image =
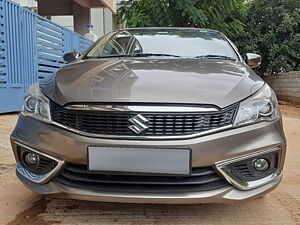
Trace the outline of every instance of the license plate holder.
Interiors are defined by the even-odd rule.
[[[149,175],[155,174],[173,176],[185,175],[186,176],[191,174],[191,150],[183,148],[141,148],[132,147],[134,148],[126,147],[104,147],[90,146],[88,149],[88,167],[89,171],[113,173],[134,173]]]

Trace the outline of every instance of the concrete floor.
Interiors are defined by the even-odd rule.
[[[288,150],[283,180],[279,187],[263,198],[256,200],[227,205],[221,204],[179,205],[144,205],[90,202],[74,200],[58,199],[45,199],[40,196],[29,191],[16,179],[14,172],[14,160],[10,148],[9,137],[10,133],[14,126],[17,118],[17,114],[0,115],[0,122],[0,224],[18,225],[41,224],[75,224],[128,225],[148,224],[175,225],[183,224],[187,225],[210,224],[234,224],[241,225],[254,224],[258,225],[275,224],[285,225],[294,224],[300,225],[300,148],[300,108],[285,105],[281,107],[283,115],[284,125],[285,132],[288,140]]]

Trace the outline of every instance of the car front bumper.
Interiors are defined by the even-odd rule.
[[[243,191],[237,189],[230,185],[222,188],[211,191],[199,192],[175,193],[168,194],[164,193],[153,193],[149,194],[145,193],[139,193],[109,192],[111,191],[104,192],[94,191],[69,187],[56,182],[51,182],[42,185],[34,183],[23,177],[23,175],[17,172],[18,177],[28,188],[37,193],[51,195],[58,197],[82,200],[93,201],[109,202],[132,203],[166,204],[187,204],[210,203],[231,203],[244,200],[256,199],[273,190],[280,182],[282,177],[282,173],[269,183],[253,190]]]
[[[11,140],[12,146],[17,162],[20,162],[17,151],[17,143],[21,143],[29,147],[56,158],[64,162],[87,165],[87,152],[88,146],[112,146],[133,147],[138,146],[167,148],[190,148],[192,151],[192,167],[212,166],[216,167],[219,162],[223,162],[259,152],[263,152],[273,148],[280,148],[280,159],[278,173],[268,181],[255,187],[242,190],[238,188],[229,180],[220,173],[221,176],[229,181],[228,185],[224,187],[209,191],[195,192],[178,192],[166,193],[154,192],[148,193],[139,192],[113,191],[109,190],[103,191],[97,191],[81,188],[75,188],[59,183],[52,179],[42,184],[36,183],[26,178],[23,173],[17,170],[17,175],[24,184],[34,191],[44,194],[57,194],[76,199],[115,202],[146,203],[164,203],[168,204],[214,202],[227,202],[255,198],[259,197],[277,186],[281,180],[284,161],[286,150],[286,142],[282,128],[281,120],[277,120],[272,122],[263,122],[243,127],[228,130],[196,138],[179,140],[129,140],[107,139],[88,137],[81,135],[26,117],[20,116],[17,124],[11,136]]]

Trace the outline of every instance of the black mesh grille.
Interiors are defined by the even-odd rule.
[[[217,189],[226,186],[228,183],[221,178],[214,170],[212,167],[205,167],[193,168],[192,175],[183,177],[165,176],[147,176],[125,175],[106,175],[99,173],[88,171],[86,165],[67,164],[67,166],[61,171],[59,175],[55,178],[57,182],[73,187],[106,191],[123,191],[162,192],[169,192],[173,191],[177,192],[184,191],[205,191]]]
[[[250,170],[247,164],[248,163],[243,163],[245,164],[240,164],[233,167],[239,172],[239,173],[246,177],[252,177],[251,171]]]
[[[148,129],[138,135],[145,136],[175,136],[195,134],[226,126],[232,124],[237,106],[234,105],[217,112],[203,113],[157,113],[143,112],[142,115],[149,120]],[[89,133],[94,134],[113,135],[136,136],[136,134],[128,128],[131,124],[128,120],[138,114],[135,112],[109,112],[85,110],[76,110],[64,108],[57,104],[52,102],[51,105],[51,110],[52,120],[65,126]]]

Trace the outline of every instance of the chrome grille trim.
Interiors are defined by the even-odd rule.
[[[219,110],[218,108],[214,107],[210,107],[188,106],[166,106],[150,105],[146,106],[132,105],[127,105],[105,104],[71,104],[73,105],[68,105],[64,108],[66,109],[75,110],[83,110],[102,111],[106,111],[111,112],[109,111],[124,112],[171,112],[192,113],[214,112],[218,112]]]
[[[234,104],[223,109],[217,111],[203,112],[199,113],[200,117],[204,115],[212,117],[211,122],[214,123],[216,118],[213,117],[217,115],[227,117],[230,110],[231,110],[231,120],[230,124],[223,124],[221,122],[219,127],[212,127],[211,129],[205,125],[206,131],[198,131],[197,129],[195,133],[189,134],[175,134],[177,135],[160,134],[159,132],[158,136],[154,131],[155,135],[150,135],[146,133],[138,135],[134,134],[106,134],[102,133],[100,134],[88,132],[80,129],[76,129],[76,127],[71,127],[67,125],[63,124],[58,121],[53,120],[52,124],[56,126],[84,136],[100,138],[109,139],[117,139],[140,140],[165,140],[184,139],[188,139],[195,138],[206,135],[211,134],[222,131],[227,130],[233,127],[233,122],[238,108],[238,104]],[[142,113],[142,115],[146,115],[146,118],[149,119],[147,116],[152,114],[159,117],[163,115],[156,113],[158,112],[148,112],[146,113]],[[186,112],[182,115],[189,117],[196,114],[195,112]],[[146,131],[147,132],[152,131],[156,129],[160,130],[160,124],[157,129],[155,126]],[[70,110],[70,109],[66,107],[58,106],[63,110]],[[116,111],[112,111],[112,115],[118,115]],[[191,129],[191,127],[188,123],[187,129]],[[108,111],[98,112],[101,113],[109,113]],[[169,129],[170,124],[168,124],[166,129]],[[174,129],[179,129],[177,126],[174,126]],[[135,115],[135,112],[127,112],[130,113]],[[57,106],[57,104],[52,102],[51,104],[53,104]],[[82,110],[75,110],[75,111],[79,112]],[[91,112],[97,113],[97,111],[93,111]],[[166,115],[166,111],[162,114]],[[173,115],[177,116],[177,112]],[[56,112],[54,108],[53,112]],[[125,112],[119,112],[122,113],[127,113]],[[167,105],[163,107],[168,107]],[[206,129],[209,128],[209,130]]]

